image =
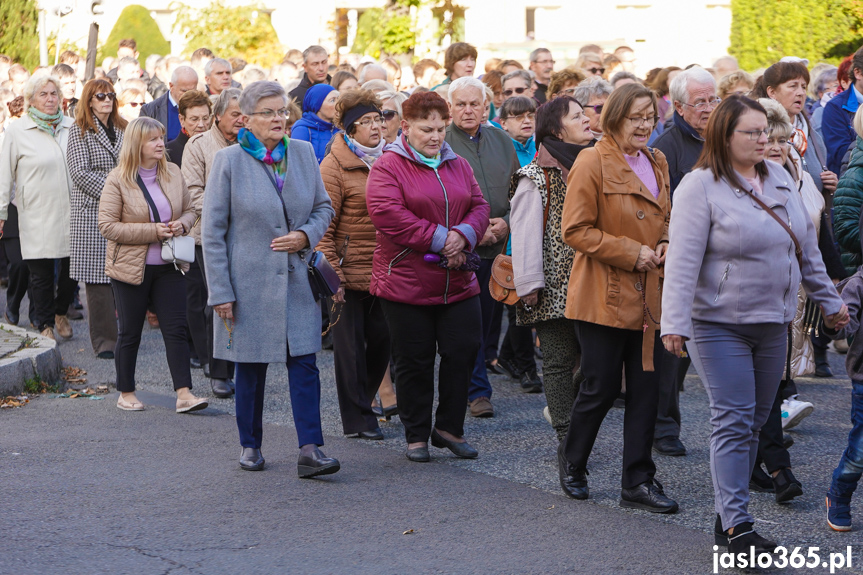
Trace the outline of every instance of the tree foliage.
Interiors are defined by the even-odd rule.
[[[836,63],[863,44],[863,30],[861,24],[863,13],[863,3],[858,0],[731,0],[732,20],[730,53],[737,57],[741,67],[750,70],[771,65],[784,56],[792,55],[808,59],[812,62],[825,61]]]
[[[353,53],[369,55],[377,59],[387,56],[411,53],[416,43],[415,22],[410,13],[410,8],[419,6],[421,0],[392,0],[383,8],[372,8],[365,11],[357,21],[357,32],[352,49]]]
[[[228,6],[221,0],[215,0],[208,6],[198,10],[182,3],[178,7],[175,30],[184,35],[187,41],[185,53],[189,55],[197,49],[204,47],[211,49],[221,57],[241,56],[248,61],[266,67],[280,63],[286,51],[279,41],[269,15],[260,5]]]
[[[38,12],[38,8],[35,0],[1,0],[0,5],[0,53],[7,55],[17,62],[31,69],[39,64]]]
[[[121,13],[103,46],[101,55],[116,57],[120,40],[128,38],[135,39],[142,68],[146,58],[152,54],[167,55],[171,52],[170,43],[165,39],[156,22],[151,16],[148,9],[140,5],[128,5]]]

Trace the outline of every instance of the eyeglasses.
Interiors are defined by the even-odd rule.
[[[560,93],[565,94],[569,96],[574,96],[575,92],[577,88],[575,87],[571,87],[560,91]],[[600,107],[601,109],[601,104]]]
[[[652,126],[656,124],[659,120],[659,116],[641,117],[636,116],[634,117],[629,117],[632,126],[637,128],[645,125]]]
[[[789,144],[788,140],[785,138],[769,138],[767,142],[769,147],[776,145],[783,147]]]
[[[144,104],[141,102],[128,102],[128,105],[134,108],[139,106],[143,106]]]
[[[555,64],[555,60],[551,59],[547,60],[536,60],[535,63],[541,65],[545,65],[549,64],[553,65]]]
[[[113,93],[98,93],[94,94],[94,97],[99,101],[105,101],[107,97],[108,101],[113,101],[116,97],[116,93],[111,92]]]
[[[289,110],[285,108],[277,110],[266,110],[259,112],[254,112],[249,115],[259,115],[268,120],[272,118],[277,115],[282,118],[287,118],[289,115]]]
[[[735,130],[737,132],[747,134],[750,141],[755,141],[759,140],[762,134],[765,136],[769,136],[770,130],[766,129],[762,130],[751,130],[753,131]]]
[[[531,112],[528,112],[518,115],[509,116],[501,119],[505,121],[511,119],[515,120],[519,122],[524,122],[526,119],[531,121],[535,121],[535,113]]]
[[[598,105],[586,105],[582,107],[586,110],[588,108],[593,110],[595,114],[600,115],[603,109],[604,105],[605,104],[600,104]]]
[[[519,94],[520,95],[527,91],[530,88],[524,87],[520,87],[518,88],[512,89],[508,89],[503,91],[504,96],[508,97],[513,95],[513,93]]]
[[[383,116],[379,116],[372,118],[368,118],[364,120],[356,122],[356,124],[364,128],[366,128],[372,125],[381,126],[384,122]]]
[[[592,74],[596,75],[597,74],[604,74],[606,70],[604,67],[600,68],[594,68],[589,68],[585,70],[588,71]]]
[[[397,112],[394,110],[383,110],[382,113],[383,118],[385,121],[389,121],[393,119],[397,116]]]
[[[721,98],[716,98],[710,100],[699,102],[695,104],[682,103],[683,105],[692,107],[699,111],[703,111],[709,108],[715,108],[721,102]]]

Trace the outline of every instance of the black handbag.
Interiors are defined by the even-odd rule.
[[[323,253],[319,251],[312,251],[308,261],[303,253],[300,256],[307,265],[309,277],[309,283],[315,300],[318,301],[327,297],[331,297],[338,291],[341,281],[338,275]]]

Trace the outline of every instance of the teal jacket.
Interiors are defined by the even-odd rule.
[[[860,216],[863,203],[863,138],[857,137],[856,147],[852,152],[848,168],[839,181],[833,200],[833,223],[835,238],[841,248],[842,256],[842,261],[849,274],[853,273],[863,262],[861,255],[860,230]]]

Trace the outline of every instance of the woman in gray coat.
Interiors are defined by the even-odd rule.
[[[767,421],[785,367],[787,329],[797,310],[798,287],[802,281],[809,297],[823,308],[825,326],[846,325],[849,315],[824,268],[814,227],[792,178],[777,164],[764,160],[768,137],[768,115],[759,103],[744,97],[727,97],[712,113],[705,134],[704,149],[698,163],[676,189],[670,224],[670,235],[663,294],[662,339],[667,350],[682,358],[684,341],[708,393],[711,410],[710,456],[716,506],[715,544],[729,546],[729,552],[771,553],[778,546],[753,531],[753,517],[748,513],[749,481],[755,464],[761,426]]]
[[[209,302],[219,317],[214,328],[214,357],[235,362],[236,414],[242,450],[240,465],[245,470],[262,470],[265,464],[261,453],[264,386],[268,364],[285,362],[288,368],[292,408],[300,446],[298,472],[301,478],[334,473],[340,468],[338,460],[326,457],[318,447],[323,445],[320,414],[320,382],[315,355],[321,348],[321,311],[311,292],[306,263],[302,258],[321,240],[334,214],[311,144],[286,138],[287,95],[277,82],[260,81],[248,85],[239,101],[245,127],[238,134],[238,146],[231,146],[216,153],[206,187],[202,217],[202,241]]]

